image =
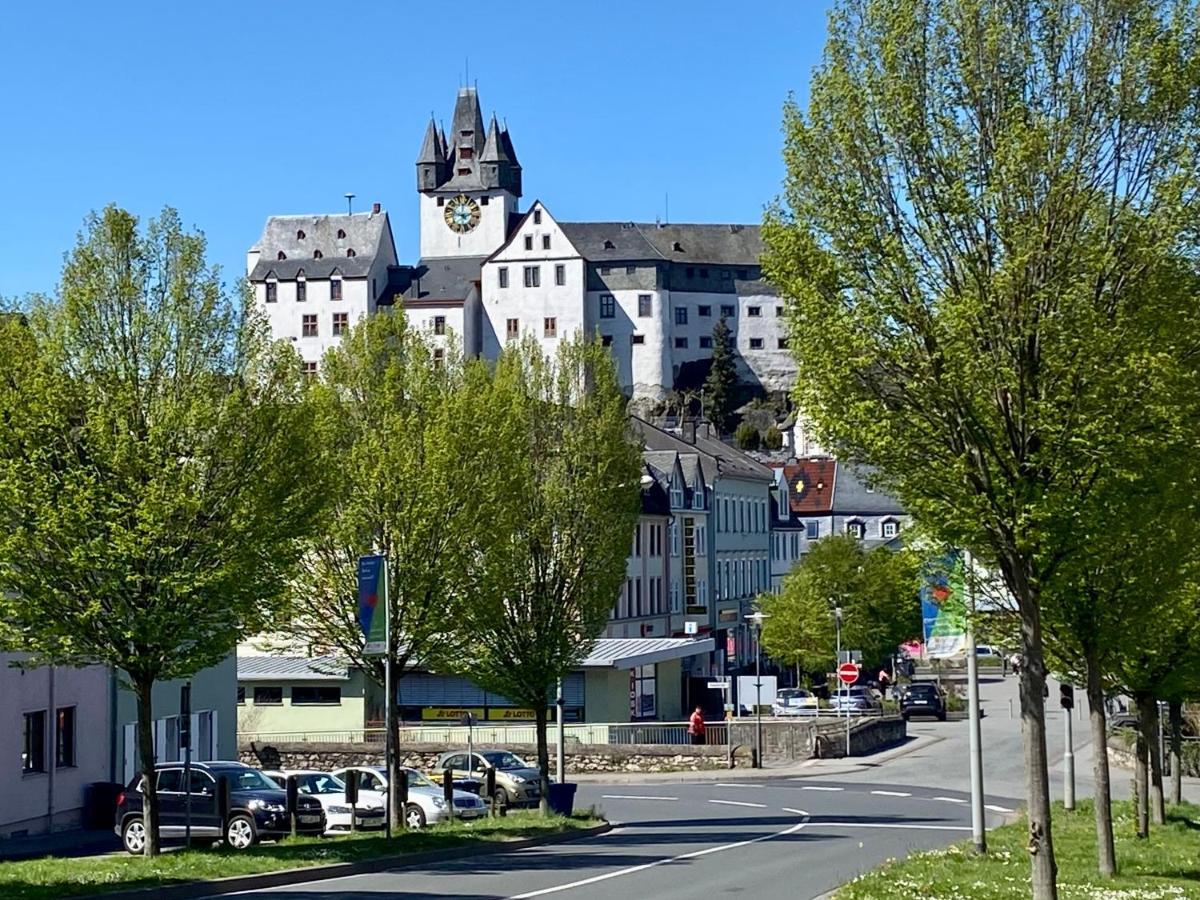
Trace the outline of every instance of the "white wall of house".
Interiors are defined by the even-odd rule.
[[[334,314],[345,314],[347,324],[351,326],[374,310],[374,299],[370,294],[371,278],[341,278],[342,300],[332,300],[331,282],[335,278],[305,279],[305,301],[297,301],[297,280],[268,280],[253,284],[256,302],[265,312],[274,338],[291,342],[303,360],[320,364],[326,351],[340,343],[340,336],[334,334]],[[305,316],[315,316],[316,336],[305,336]],[[267,302],[268,289],[267,283],[276,281],[276,302]]]

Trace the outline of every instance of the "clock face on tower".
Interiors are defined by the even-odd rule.
[[[446,224],[451,230],[460,234],[472,231],[478,224],[480,217],[480,209],[478,203],[465,195],[459,194],[446,202],[444,216]]]

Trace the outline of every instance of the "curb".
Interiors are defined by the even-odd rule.
[[[356,862],[279,870],[266,873],[143,888],[87,895],[81,900],[186,900],[344,877],[353,875],[424,866],[458,859],[504,854],[542,845],[568,843],[605,834],[617,827],[614,823],[606,822],[590,828],[550,835],[542,835],[510,841],[482,842],[476,849],[467,846],[417,853],[401,854]]]

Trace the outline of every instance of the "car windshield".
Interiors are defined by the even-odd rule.
[[[526,762],[508,751],[493,751],[480,754],[488,763],[498,769],[505,770],[529,768]]]
[[[333,775],[325,773],[309,773],[296,776],[298,789],[300,793],[312,795],[327,794],[340,794],[345,792],[345,784]]]
[[[218,776],[223,775],[229,778],[231,790],[280,790],[279,786],[256,769],[242,769],[213,772]]]
[[[915,684],[910,686],[906,689],[906,693],[913,694],[934,694],[938,692],[936,686],[927,684]]]
[[[409,787],[433,788],[438,790],[442,789],[437,785],[423,773],[415,769],[406,768]]]
[[[795,689],[786,689],[778,692],[777,697],[780,701],[787,702],[793,700],[805,699],[808,695],[807,691]]]

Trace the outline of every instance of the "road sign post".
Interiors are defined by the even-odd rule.
[[[847,688],[858,680],[860,673],[859,665],[851,661],[839,663],[837,674],[839,681]],[[843,704],[846,716],[846,740],[845,754],[848,759],[851,754],[851,726],[849,702],[849,693],[847,689]]]
[[[387,567],[386,557],[381,554],[371,554],[360,557],[358,568],[359,619],[365,638],[364,655],[384,655],[385,695],[385,765],[388,775],[388,784],[385,807],[386,838],[391,838],[396,788],[392,763],[393,755],[392,736],[393,732],[392,659],[390,637]]]
[[[730,703],[732,679],[727,676],[716,676],[718,680],[707,682],[707,688],[722,691],[724,717],[726,733],[727,755],[729,767],[732,768],[732,743],[730,711],[732,707]]]

